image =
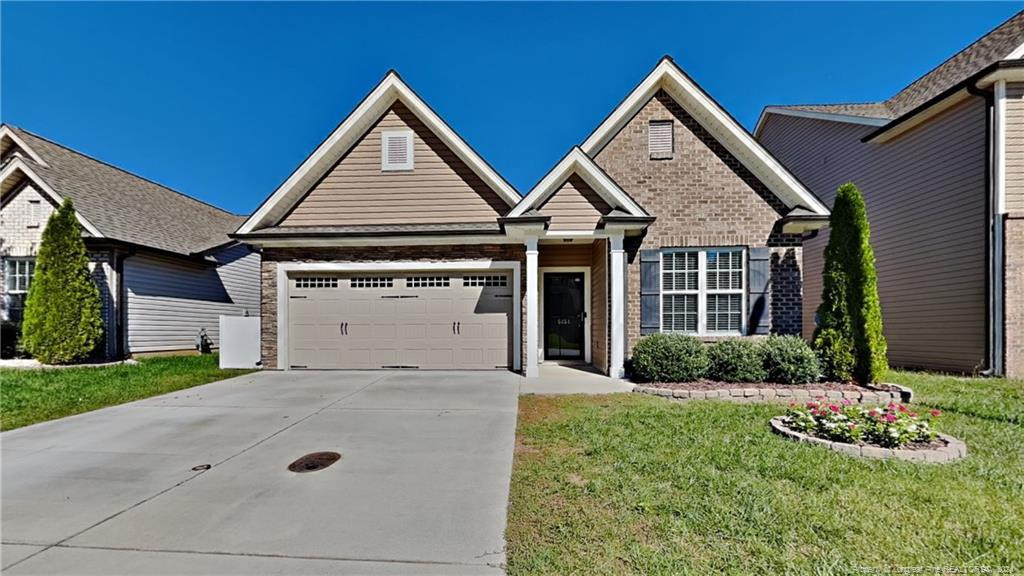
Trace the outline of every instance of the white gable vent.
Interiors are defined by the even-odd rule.
[[[673,157],[673,123],[670,119],[669,121],[651,121],[649,125],[649,153],[651,159],[669,159]]]
[[[400,131],[382,131],[382,171],[409,170],[414,169],[413,133],[410,129]]]

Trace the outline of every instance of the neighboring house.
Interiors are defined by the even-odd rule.
[[[766,107],[754,132],[760,141],[815,193],[830,203],[838,186],[851,180],[859,186],[866,200],[876,258],[879,290],[891,364],[898,366],[965,372],[980,371],[1024,377],[1024,59],[1024,13],[1018,14],[883,102]],[[821,291],[822,252],[829,236],[825,233],[805,242],[804,336],[811,335]]]
[[[825,225],[829,211],[670,59],[665,57],[579,147],[575,147],[523,198],[392,71],[233,235],[263,249],[263,364],[270,368],[506,368],[536,375],[541,360],[585,361],[614,376],[622,375],[624,360],[641,335],[662,331],[689,333],[705,338],[800,332],[802,234]]]
[[[73,200],[93,267],[93,277],[101,291],[105,338],[99,355],[114,358],[132,354],[194,349],[197,332],[204,328],[217,346],[220,315],[257,314],[259,306],[259,254],[227,237],[244,219],[15,127],[2,124],[0,131],[0,254],[3,320],[20,323],[42,233],[48,218],[65,197]]]

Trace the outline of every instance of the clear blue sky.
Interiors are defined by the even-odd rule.
[[[669,54],[750,130],[764,104],[883,100],[1023,7],[1022,3],[791,4],[591,4],[109,3],[46,4],[2,2],[0,12],[0,118],[234,212],[247,214],[275,189],[391,67],[397,69],[408,83],[523,194],[572,146],[579,143],[664,54]]]

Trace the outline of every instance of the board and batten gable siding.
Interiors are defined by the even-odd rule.
[[[509,206],[490,188],[401,102],[396,102],[281,221],[280,226],[309,226],[492,222],[509,211]],[[413,170],[383,171],[381,160],[382,132],[390,130],[412,130],[414,134],[414,166]]]
[[[127,294],[127,352],[140,353],[193,349],[199,328],[205,328],[215,347],[219,347],[219,315],[260,315],[260,254],[242,245],[233,245],[212,255],[220,263],[216,266],[195,265],[166,257],[150,255],[136,255],[126,258],[124,265],[124,278]]]
[[[776,224],[787,209],[783,203],[732,154],[665,92],[661,91],[653,96],[593,159],[627,193],[656,218],[639,241],[628,237],[626,245],[628,256],[626,307],[627,356],[640,337],[640,250],[658,250],[668,247],[771,247],[774,260],[781,262],[799,260],[801,235],[778,233]],[[799,279],[793,283],[787,270],[785,282],[773,283],[773,289],[790,291],[772,296],[770,305],[771,331],[782,332],[799,331],[801,289]],[[671,159],[652,159],[648,147],[649,122],[672,120],[674,149]]]
[[[595,230],[602,216],[608,213],[611,209],[607,202],[580,177],[573,174],[537,209],[542,215],[550,217],[549,230],[555,231],[570,230]]]
[[[1007,85],[1006,118],[1006,210],[1011,213],[1024,213],[1024,83],[1016,83]]]
[[[830,207],[840,184],[852,181],[860,188],[867,206],[890,362],[896,366],[959,371],[970,371],[983,363],[986,355],[986,138],[986,107],[982,98],[971,98],[890,142],[879,144],[860,142],[874,127],[811,119],[771,115],[760,132],[761,143]],[[804,296],[803,333],[807,338],[813,333],[815,312],[820,302],[823,253],[829,235],[825,232],[804,242]]]

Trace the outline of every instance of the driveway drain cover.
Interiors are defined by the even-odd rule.
[[[318,471],[323,469],[338,461],[341,457],[340,453],[332,452],[317,452],[302,456],[288,466],[288,470],[299,473]]]

